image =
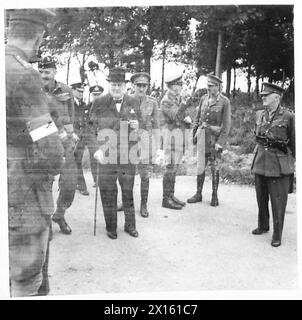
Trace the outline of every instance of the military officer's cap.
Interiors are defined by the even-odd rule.
[[[149,74],[150,73],[144,72],[137,72],[132,75],[130,79],[132,83],[137,84],[149,84],[151,78]]]
[[[75,83],[71,84],[71,88],[74,90],[76,90],[80,92],[83,92],[84,90],[83,86],[81,82],[77,83]]]
[[[168,84],[173,84],[178,82],[182,79],[183,73],[182,71],[179,71],[168,75],[165,79],[165,83]]]
[[[54,58],[50,56],[47,56],[45,57],[39,62],[38,67],[40,69],[57,68],[56,67],[57,60]]]
[[[222,82],[222,80],[218,77],[213,74],[208,74],[207,77],[207,83],[208,85],[219,86]]]
[[[104,90],[102,86],[96,85],[91,87],[90,86],[89,92],[95,94],[99,94],[103,92]]]
[[[106,79],[110,82],[126,82],[126,71],[125,69],[120,67],[115,67],[117,68],[110,69],[109,72],[109,77]]]
[[[48,9],[10,9],[9,12],[9,21],[27,21],[36,24],[42,25],[47,29],[48,22],[49,23],[53,18],[57,14],[55,14],[54,10]]]
[[[275,93],[281,95],[283,94],[285,90],[281,87],[275,84],[274,84],[267,82],[263,82],[262,85],[262,89],[260,93],[260,95],[267,95],[273,93]]]

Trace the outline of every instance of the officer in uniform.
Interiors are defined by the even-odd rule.
[[[97,130],[93,125],[93,124],[90,120],[90,118],[92,106],[94,102],[99,96],[103,94],[104,89],[102,86],[98,85],[94,85],[89,88],[90,95],[89,96],[89,102],[90,100],[89,107],[89,114],[87,130],[88,135],[93,134],[97,135]],[[93,156],[93,154],[94,146],[87,143],[88,151],[89,149],[90,161],[91,171],[93,178],[94,183],[93,187],[96,187],[97,169],[97,161]]]
[[[209,164],[211,168],[212,180],[212,193],[211,206],[218,206],[219,203],[217,193],[219,182],[219,164],[221,157],[221,153],[226,144],[231,124],[231,108],[229,99],[221,93],[221,88],[222,80],[218,77],[212,74],[208,74],[207,79],[208,93],[202,96],[199,105],[198,110],[193,127],[193,143],[197,144],[198,163],[197,168],[198,173],[197,178],[197,191],[195,195],[187,200],[188,203],[202,202],[202,191],[205,178],[205,167]]]
[[[176,176],[178,168],[184,154],[184,130],[189,127],[192,121],[190,117],[186,116],[187,102],[189,98],[186,94],[181,95],[183,82],[182,81],[182,77],[183,73],[178,72],[170,75],[166,78],[165,82],[168,88],[160,103],[163,123],[162,127],[163,135],[163,146],[165,153],[165,163],[166,161],[165,172],[163,178],[163,197],[162,206],[166,208],[181,210],[185,204],[174,196]],[[174,132],[181,135],[177,137],[173,137]]]
[[[273,219],[273,232],[271,245],[277,247],[281,245],[282,232],[289,188],[290,178],[294,171],[295,143],[295,127],[294,114],[281,107],[280,102],[284,89],[272,83],[263,83],[261,93],[264,109],[257,112],[256,117],[255,133],[257,145],[256,144],[255,154],[252,165],[252,172],[255,173],[255,185],[258,207],[258,227],[251,232],[255,235],[259,235],[269,231],[269,210],[268,203],[270,198],[271,202]]]
[[[82,165],[82,160],[85,148],[85,128],[87,121],[89,110],[87,104],[83,100],[83,96],[84,88],[82,83],[72,83],[71,87],[73,91],[74,98],[75,114],[75,123],[74,130],[78,137],[79,137],[79,141],[77,142],[74,154],[78,172],[77,181],[77,190],[79,190],[82,195],[88,196],[89,194],[83,172]]]
[[[6,77],[6,112],[7,146],[8,195],[9,241],[9,269],[11,297],[24,296],[47,295],[49,291],[47,270],[48,264],[49,232],[53,210],[52,183],[54,175],[58,173],[63,162],[63,147],[60,140],[57,129],[51,118],[46,97],[42,89],[43,84],[39,73],[35,71],[29,61],[36,59],[36,55],[42,40],[44,32],[50,19],[55,15],[53,11],[46,9],[15,9],[9,11],[8,41],[5,49]]]
[[[71,205],[74,199],[77,182],[77,168],[74,155],[75,148],[78,138],[74,131],[74,96],[71,88],[64,84],[55,80],[56,70],[56,60],[49,56],[46,56],[38,65],[42,78],[44,86],[44,90],[48,98],[52,118],[58,127],[60,136],[64,147],[65,162],[61,170],[59,180],[59,195],[57,201],[57,207],[53,215],[52,220],[58,224],[62,233],[67,234],[71,234],[72,230],[65,220],[65,212]]]
[[[149,178],[152,171],[152,165],[153,153],[157,151],[158,147],[157,138],[156,133],[160,130],[159,108],[158,104],[155,98],[150,97],[146,93],[150,85],[150,77],[149,73],[143,72],[139,72],[132,75],[131,79],[130,79],[134,86],[135,91],[134,96],[139,100],[140,104],[140,110],[139,127],[144,133],[148,132],[149,137],[148,144],[148,151],[146,160],[142,154],[141,156],[141,160],[137,167],[141,180],[140,190],[141,194],[141,200],[140,213],[142,217],[148,217],[149,213],[147,208],[147,204],[149,189]],[[152,143],[156,144],[154,147]]]
[[[108,79],[109,83],[109,93],[98,98],[94,102],[92,106],[90,120],[98,130],[98,139],[93,135],[90,136],[95,140],[95,151],[94,155],[99,163],[99,179],[98,179],[104,214],[106,226],[107,236],[112,239],[117,239],[117,178],[121,187],[125,218],[124,231],[134,237],[138,237],[138,232],[136,229],[134,204],[133,199],[133,189],[135,173],[135,163],[130,162],[130,150],[137,143],[137,139],[139,103],[134,97],[125,94],[126,87],[125,70],[121,68],[115,68],[110,70]]]

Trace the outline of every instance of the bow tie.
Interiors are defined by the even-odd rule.
[[[116,104],[121,104],[122,103],[122,99],[116,99],[118,100],[114,100]]]

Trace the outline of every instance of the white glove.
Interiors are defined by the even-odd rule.
[[[96,151],[93,156],[94,156],[95,159],[101,164],[103,164],[104,160],[104,158],[102,150],[100,150],[100,149]]]
[[[218,151],[223,149],[221,145],[217,143],[215,143],[215,150]]]
[[[186,116],[184,119],[184,122],[188,123],[186,124],[191,124],[192,122],[192,120],[190,116]]]
[[[73,138],[76,142],[79,141],[79,137],[76,135],[78,134],[72,133],[72,136]]]
[[[161,165],[159,164],[164,163],[164,150],[159,149],[159,151],[158,149],[156,155],[155,160],[155,164],[157,165]]]

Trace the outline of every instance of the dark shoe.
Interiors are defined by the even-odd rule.
[[[279,240],[272,240],[271,245],[274,247],[279,247],[281,245],[281,241]]]
[[[121,202],[119,205],[118,203],[117,210],[118,211],[124,211],[123,206],[123,205]]]
[[[162,207],[172,209],[179,210],[183,208],[182,206],[176,203],[170,198],[166,199],[163,199],[162,203]]]
[[[252,234],[256,235],[260,235],[264,233],[266,233],[270,230],[268,229],[270,228],[264,229],[257,228],[253,230],[252,233]]]
[[[67,223],[64,218],[60,218],[60,219],[53,218],[52,220],[58,224],[62,233],[65,234],[71,234],[72,232],[72,230]]]
[[[175,203],[181,205],[183,208],[186,204],[186,203],[180,200],[173,195],[172,194],[171,198]]]
[[[80,193],[85,196],[89,196],[89,192],[86,190],[80,190]]]
[[[188,203],[193,203],[202,202],[202,195],[197,193],[195,195],[188,199],[187,200]]]
[[[118,233],[114,232],[107,231],[106,233],[109,238],[113,239],[117,239],[117,234]]]
[[[147,205],[143,203],[141,205],[140,212],[141,216],[146,218],[147,217],[149,216],[149,211],[148,213]]]
[[[138,237],[139,235],[137,230],[133,228],[129,229],[130,228],[124,228],[124,231],[130,235],[130,236],[134,237]]]
[[[212,204],[210,205],[215,207],[219,205],[218,199],[217,195],[212,195],[211,203]]]

